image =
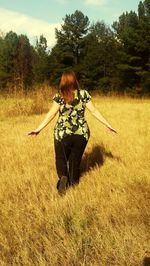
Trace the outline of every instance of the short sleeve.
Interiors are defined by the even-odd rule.
[[[62,104],[62,100],[63,101],[59,93],[56,93],[53,98],[53,102],[54,101],[59,104]]]
[[[87,103],[91,100],[91,96],[87,90],[84,90],[84,96],[83,100],[86,104]]]

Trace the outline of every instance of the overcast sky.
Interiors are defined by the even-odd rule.
[[[48,44],[51,48],[55,43],[55,28],[59,28],[66,14],[71,14],[75,12],[75,10],[79,10],[83,12],[83,14],[88,16],[90,22],[94,22],[103,20],[106,24],[111,25],[113,21],[118,20],[119,17],[123,12],[132,10],[137,12],[139,0],[128,0],[124,1],[120,0],[39,0],[0,0],[0,30],[5,33],[11,30],[19,34],[22,33],[27,35],[33,43],[34,39],[42,34],[47,38]]]

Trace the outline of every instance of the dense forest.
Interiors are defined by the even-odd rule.
[[[89,18],[77,9],[73,14],[65,16],[60,30],[55,29],[56,39],[56,43],[54,47],[49,50],[46,39],[42,34],[37,40],[35,46],[31,45],[27,36],[23,34],[19,35],[11,31],[5,34],[0,33],[0,90],[3,91],[10,87],[20,89],[28,90],[39,84],[46,82],[50,85],[57,85],[62,71],[69,68],[73,68],[76,72],[81,85],[89,90],[98,90],[104,93],[111,92],[122,93],[126,92],[135,95],[150,94],[150,5],[150,0],[139,1],[137,13],[132,11],[123,13],[110,27],[103,21],[98,21],[90,24]]]

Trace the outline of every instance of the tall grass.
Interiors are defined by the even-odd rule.
[[[13,92],[9,94],[5,94],[1,95],[0,100],[0,107],[1,105],[0,112],[0,116],[3,117],[21,116],[24,115],[41,114],[48,111],[52,98],[56,90],[55,88],[49,87],[45,85],[44,85],[40,87],[36,87],[32,90],[26,92],[24,91]]]
[[[53,142],[53,130],[56,119],[38,136],[34,138],[27,137],[26,133],[36,127],[42,120],[44,116],[43,112],[49,108],[51,95],[45,98],[39,94],[20,98],[1,98],[0,111],[1,116],[0,129],[1,142],[0,147],[1,154],[0,175],[0,265],[41,265],[64,265],[68,266],[75,265],[88,265],[117,266],[128,265],[134,266],[142,265],[145,257],[150,255],[150,239],[149,235],[150,227],[150,164],[150,132],[149,128],[150,106],[150,101],[125,98],[105,97],[93,97],[94,104],[118,131],[118,135],[114,137],[87,112],[86,116],[91,130],[91,136],[82,160],[81,171],[81,179],[78,186],[69,189],[64,197],[59,196],[56,189],[57,177],[55,169],[55,160]],[[18,111],[18,106],[14,109],[17,100],[23,108]],[[39,112],[38,106],[40,102],[43,109]],[[36,101],[36,109],[32,109]],[[36,97],[42,97],[40,101]]]

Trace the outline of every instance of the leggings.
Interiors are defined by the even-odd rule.
[[[60,141],[54,139],[54,143],[56,160],[56,168],[59,179],[63,176],[67,176],[68,178],[68,185],[73,185],[79,183],[80,169],[80,165],[83,153],[85,149],[87,142],[87,141],[84,136],[80,135],[69,135],[65,137]]]

